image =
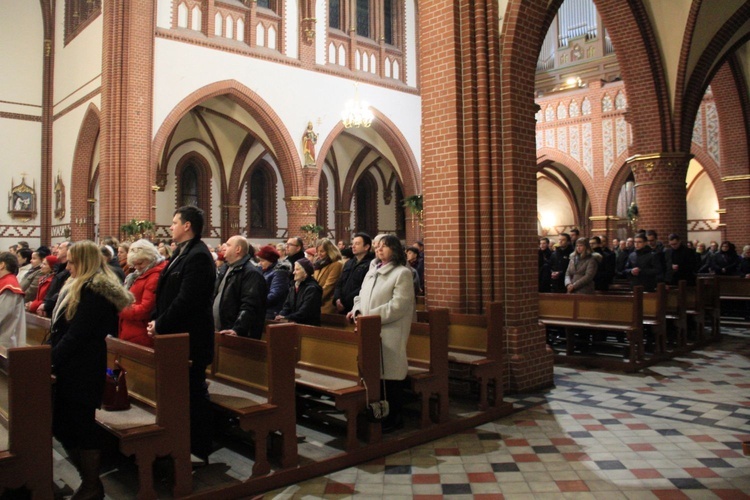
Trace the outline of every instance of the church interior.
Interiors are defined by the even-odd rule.
[[[541,237],[555,241],[575,227],[585,236],[624,240],[643,230],[655,230],[663,242],[673,232],[692,244],[729,241],[740,251],[750,240],[750,2],[743,0],[131,0],[5,0],[0,7],[0,60],[7,76],[0,80],[0,145],[4,153],[0,190],[8,195],[8,208],[0,211],[0,245],[3,251],[22,240],[33,247],[112,236],[127,240],[122,225],[148,220],[151,240],[168,240],[175,208],[194,204],[206,213],[203,240],[213,247],[240,233],[256,248],[314,231],[335,241],[350,241],[355,232],[392,233],[408,244],[424,241],[425,309],[482,317],[500,351],[491,404],[477,404],[477,385],[451,386],[450,411],[423,429],[416,400],[407,428],[376,442],[349,449],[343,431],[331,438],[329,426],[297,421],[300,462],[293,473],[272,457],[270,475],[253,473],[255,450],[246,432],[225,428],[208,465],[193,472],[191,498],[384,498],[750,498],[750,323],[715,317],[719,329],[692,348],[633,371],[559,363],[540,318],[538,274],[529,272]],[[102,475],[108,498],[133,498],[139,490],[138,466],[130,458],[114,453]],[[53,478],[56,495],[70,494],[80,481],[61,447],[55,444]],[[155,494],[173,497],[169,478],[155,465]],[[500,325],[486,324],[492,304],[501,303]],[[269,440],[269,456],[278,452],[278,440]]]

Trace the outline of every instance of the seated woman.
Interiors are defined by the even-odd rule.
[[[317,241],[316,250],[316,259],[314,263],[314,278],[322,288],[323,292],[322,298],[321,313],[336,314],[337,310],[333,302],[333,298],[337,283],[341,276],[343,268],[343,264],[340,251],[332,241],[326,238],[323,238]]]
[[[133,304],[123,310],[120,314],[119,335],[120,339],[153,348],[153,338],[147,335],[147,325],[151,318],[151,314],[155,306],[156,294],[156,289],[160,273],[166,267],[166,262],[151,242],[144,239],[135,242],[130,246],[128,254],[128,263],[135,271],[126,277],[125,286],[133,295],[135,300]]]
[[[286,301],[276,320],[285,320],[296,323],[316,326],[320,325],[322,289],[312,276],[314,271],[312,263],[305,257],[295,262],[294,269],[294,280],[290,287]]]
[[[44,302],[45,297],[53,279],[58,261],[55,256],[50,255],[44,258],[41,265],[37,288],[37,294],[34,300],[26,303],[26,310],[35,314],[40,305]]]
[[[280,255],[273,246],[268,245],[260,248],[255,256],[258,259],[262,272],[267,284],[268,292],[266,306],[266,319],[273,319],[278,315],[286,300],[289,290],[289,275],[286,267],[279,265],[278,262]]]

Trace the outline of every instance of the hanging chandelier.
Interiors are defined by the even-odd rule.
[[[348,101],[342,114],[342,121],[345,128],[358,128],[362,127],[366,128],[371,126],[374,116],[366,101],[360,101],[358,90],[358,84],[355,82],[355,93],[354,98]]]

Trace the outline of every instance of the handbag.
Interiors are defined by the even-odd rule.
[[[127,386],[126,375],[126,370],[121,367],[116,360],[114,369],[107,368],[105,376],[105,384],[102,399],[102,408],[107,411],[122,411],[130,408],[130,404]]]
[[[361,381],[364,386],[368,403],[366,407],[366,415],[369,422],[374,423],[380,422],[389,415],[390,410],[388,401],[384,399],[370,403],[368,387],[363,378]],[[385,386],[383,386],[384,392],[384,398],[387,397],[385,393]]]

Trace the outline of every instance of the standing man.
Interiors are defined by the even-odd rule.
[[[56,255],[58,262],[56,269],[55,275],[51,282],[43,303],[38,308],[36,312],[39,316],[50,317],[58,300],[59,294],[65,283],[70,276],[70,272],[67,268],[68,254],[68,249],[73,243],[69,241],[65,241],[59,244]]]
[[[662,281],[663,275],[663,270],[660,266],[659,260],[657,256],[647,244],[646,234],[640,233],[634,237],[635,251],[629,255],[625,270],[625,274],[629,279],[632,286],[643,286],[645,292],[651,292],[655,291],[658,281]]]
[[[697,260],[695,251],[682,244],[681,240],[679,235],[674,233],[669,235],[668,243],[670,247],[665,250],[665,280],[668,285],[678,285],[680,280],[686,280],[688,285],[696,285]]]
[[[300,237],[289,237],[286,243],[285,250],[286,257],[285,260],[293,271],[294,265],[296,261],[302,258],[305,258],[305,254],[304,243]],[[290,272],[290,283],[294,281],[293,272]]]
[[[232,237],[227,241],[224,253],[228,268],[226,272],[217,282],[213,305],[213,314],[215,327],[220,333],[260,339],[264,328],[266,309],[267,287],[265,280],[259,269],[254,265],[249,251],[250,247],[246,239],[241,234]]]
[[[341,277],[337,283],[333,298],[334,303],[338,312],[344,314],[352,310],[354,299],[359,293],[363,280],[369,269],[370,263],[375,257],[374,253],[371,251],[372,241],[369,235],[363,232],[354,235],[351,248],[354,255],[354,258],[348,260],[344,266]]]
[[[543,237],[539,239],[538,260],[538,293],[550,293],[550,285],[551,273],[549,265],[549,262],[552,255],[552,251],[549,247],[549,238]]]
[[[177,248],[167,267],[161,274],[156,290],[156,307],[147,329],[149,335],[187,332],[189,336],[191,365],[189,371],[191,452],[207,463],[208,457],[212,450],[211,411],[207,390],[205,369],[213,361],[214,327],[212,308],[212,300],[216,271],[212,256],[205,244],[201,239],[204,223],[203,211],[195,206],[182,206],[175,211],[170,229]]]
[[[595,285],[595,290],[600,291],[607,291],[615,276],[616,262],[616,258],[615,253],[602,244],[600,237],[595,236],[588,240],[593,253],[601,254],[601,258],[594,281]]]
[[[564,233],[559,234],[558,246],[552,254],[549,263],[551,275],[550,276],[551,292],[556,293],[566,293],[566,287],[564,281],[565,276],[569,263],[571,254],[574,250],[569,234]]]

